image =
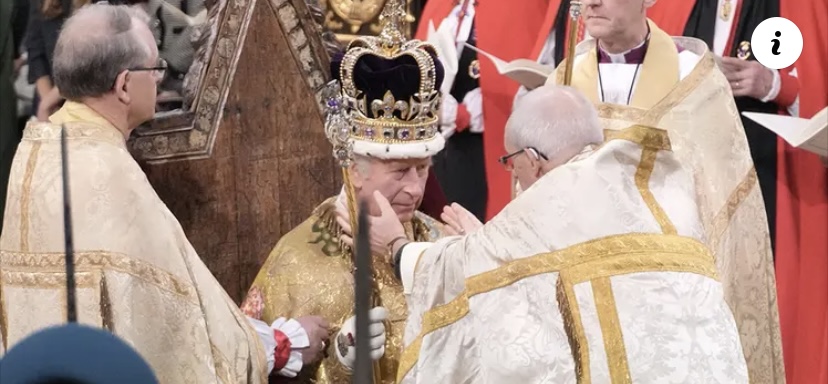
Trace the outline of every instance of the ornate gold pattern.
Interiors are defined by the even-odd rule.
[[[764,210],[755,183],[743,175],[750,173],[750,155],[739,119],[738,111],[729,92],[726,78],[717,70],[714,58],[704,42],[694,38],[673,37],[674,44],[701,56],[694,68],[662,99],[650,109],[622,105],[596,104],[600,117],[614,129],[624,126],[625,122],[669,129],[674,148],[680,161],[691,168],[696,180],[695,187],[708,244],[717,256],[726,299],[736,319],[752,382],[773,383],[784,379],[773,266]],[[706,159],[698,153],[708,153],[708,148],[719,156],[728,158],[727,168]],[[578,54],[583,55],[595,47],[594,41],[587,41],[578,45]],[[558,66],[555,79],[559,82],[563,80],[563,68]],[[589,76],[588,72],[576,70],[574,76]],[[639,85],[635,92],[649,91]],[[714,185],[708,182],[714,178],[718,180]],[[697,120],[695,113],[703,113]],[[703,127],[693,126],[696,121]]]
[[[468,301],[473,296],[508,286],[520,280],[541,274],[559,272],[559,292],[558,299],[564,315],[570,319],[569,324],[580,324],[579,310],[573,303],[574,298],[573,285],[585,278],[598,278],[600,274],[591,275],[584,271],[612,271],[619,274],[653,270],[668,270],[677,266],[694,265],[701,260],[712,261],[711,253],[704,244],[694,239],[670,234],[625,234],[597,239],[552,252],[544,253],[510,262],[496,269],[466,278],[465,290],[452,301],[424,313],[421,334],[403,351],[396,381],[401,381],[417,361],[423,337],[464,317],[469,312]],[[586,340],[582,330],[573,325],[570,335],[571,342],[579,348],[572,351],[585,368],[589,366]],[[626,264],[635,266],[624,272],[619,268]],[[710,269],[696,268],[706,273]],[[587,378],[589,374],[585,369],[583,373]]]
[[[627,353],[624,342],[611,282],[610,277],[601,277],[591,281],[591,285],[601,330],[604,341],[604,348],[606,353],[611,382],[619,384],[631,383],[631,379],[627,357]]]
[[[670,151],[672,149],[670,139],[667,131],[660,129],[638,125],[635,125],[621,130],[604,130],[605,142],[613,140],[626,140],[637,144],[645,148],[649,149]]]
[[[715,234],[712,240],[713,249],[717,249],[719,239],[721,239],[737,210],[748,196],[758,185],[756,170],[752,167],[739,184],[732,192],[727,202],[715,217],[710,231]]]
[[[568,274],[563,270],[559,272],[556,288],[557,298],[564,323],[564,327],[572,353],[575,366],[575,371],[578,382],[587,384],[591,382],[591,373],[590,366],[589,347],[582,321],[580,310],[574,290],[574,286],[571,282]]]
[[[643,148],[640,161],[635,174],[635,183],[642,198],[665,234],[677,234],[677,230],[670,220],[663,208],[656,200],[649,186],[649,181],[655,165],[658,150],[650,148]]]
[[[260,318],[268,323],[282,316],[297,317],[307,315],[321,316],[330,321],[332,334],[338,332],[342,323],[353,314],[353,264],[348,247],[338,241],[342,230],[335,218],[335,198],[331,198],[319,205],[308,219],[283,237],[274,248],[256,278],[242,307],[254,307],[251,301],[262,300],[264,305]],[[398,366],[407,311],[407,306],[400,282],[396,278],[391,267],[378,257],[373,260],[372,266],[380,297],[384,307],[390,312],[387,325],[386,354],[380,362],[383,383],[393,383]],[[310,369],[302,374],[301,382],[313,382],[322,384],[346,382],[350,380],[350,374],[336,358],[334,343],[330,343],[329,356],[315,369]],[[405,225],[407,236],[413,241],[432,241],[442,236],[439,223],[426,216],[416,212],[414,219]]]
[[[87,251],[75,253],[75,266],[78,273],[108,270],[112,270],[125,273],[152,284],[163,290],[180,296],[195,304],[199,304],[198,298],[194,289],[190,284],[167,272],[143,261],[120,254],[107,251]],[[65,284],[65,278],[58,275],[65,272],[65,253],[25,253],[0,251],[0,266],[4,268],[4,273],[18,272],[28,272],[33,280],[8,280],[9,285],[17,281],[19,285],[30,286],[53,286],[48,284]],[[32,275],[31,271],[45,272],[55,274]],[[10,279],[14,279],[13,275],[9,275]]]
[[[384,0],[361,1],[349,0],[329,0],[331,10],[338,16],[345,21],[350,24],[351,33],[357,33],[361,26],[377,17],[383,7]]]
[[[29,249],[28,240],[29,242],[29,216],[30,210],[29,206],[31,201],[30,197],[34,173],[39,151],[41,147],[41,143],[38,142],[33,145],[26,164],[26,168],[23,181],[23,190],[20,203],[21,204],[20,241],[20,249],[25,252]]]

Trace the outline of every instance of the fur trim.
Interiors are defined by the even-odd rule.
[[[354,153],[364,156],[381,159],[399,159],[422,158],[432,157],[444,148],[445,140],[441,134],[437,133],[432,139],[425,141],[420,141],[412,143],[398,144],[389,144],[355,139],[353,149]]]

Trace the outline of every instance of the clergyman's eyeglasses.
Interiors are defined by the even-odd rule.
[[[513,166],[512,159],[517,156],[525,152],[528,152],[533,155],[537,158],[545,160],[549,159],[542,153],[536,149],[532,147],[527,147],[522,149],[506,155],[502,156],[497,160],[502,165],[508,170],[512,170]]]

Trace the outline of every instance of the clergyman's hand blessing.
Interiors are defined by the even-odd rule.
[[[456,203],[452,203],[451,205],[444,208],[441,218],[446,225],[443,229],[450,235],[456,235],[463,236],[476,230],[483,226],[483,223],[478,220],[477,217],[460,205]]]

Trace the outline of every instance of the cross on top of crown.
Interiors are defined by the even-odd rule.
[[[404,0],[387,0],[383,10],[380,16],[382,30],[379,36],[383,48],[390,50],[394,50],[399,49],[406,40],[402,31],[405,23],[407,14],[404,5]]]

